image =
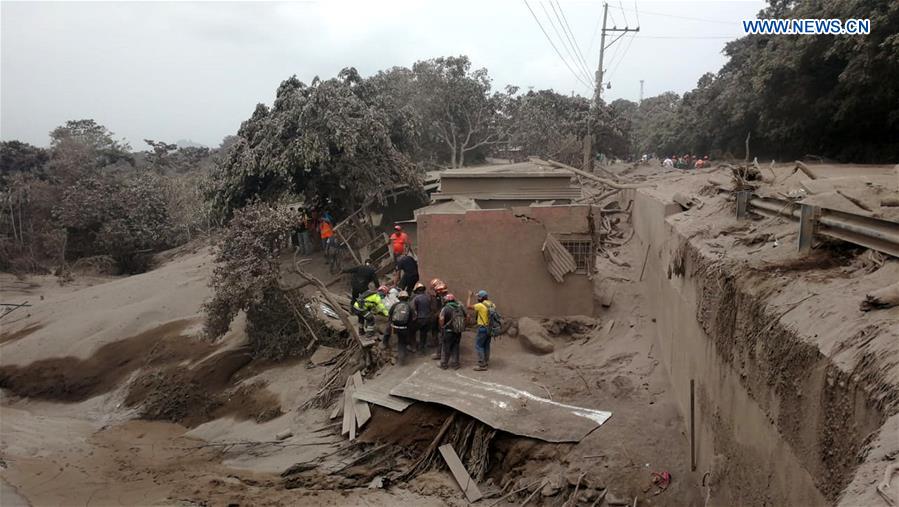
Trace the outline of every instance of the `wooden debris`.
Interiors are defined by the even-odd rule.
[[[275,436],[277,440],[284,440],[293,436],[293,432],[289,429],[286,429],[276,434],[276,436]]]
[[[371,412],[368,403],[362,400],[356,399],[351,396],[353,400],[353,404],[356,421],[358,427],[361,428],[371,419]],[[353,391],[362,387],[363,381],[361,373],[357,371],[352,377],[354,387]]]
[[[343,409],[344,403],[342,399],[340,402],[335,404],[335,406],[330,415],[329,419],[333,420],[334,419],[335,419],[343,413]]]
[[[350,440],[355,440],[355,424],[356,426],[355,414],[352,395],[353,391],[353,384],[352,377],[347,377],[344,390],[343,411],[343,421],[341,433],[343,435],[350,435]]]
[[[643,262],[639,279],[642,283],[645,270],[651,246],[651,243],[648,243],[647,246]]]
[[[464,493],[469,502],[473,503],[481,499],[482,495],[476,484],[468,473],[451,444],[446,444],[439,447],[438,449],[458,484]]]

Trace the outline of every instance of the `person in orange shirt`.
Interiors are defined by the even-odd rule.
[[[322,220],[320,223],[320,234],[322,242],[322,250],[327,252],[327,246],[332,240],[333,232],[333,228],[331,224],[328,220]]]
[[[395,232],[391,234],[390,239],[393,250],[394,256],[398,257],[406,253],[407,245],[409,240],[408,236],[402,229],[401,225],[394,225]]]

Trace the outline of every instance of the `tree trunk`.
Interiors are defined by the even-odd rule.
[[[747,134],[745,141],[745,162],[749,162],[750,158],[750,142],[751,132],[750,130]]]
[[[456,168],[456,158],[457,154],[455,146],[451,146],[451,160],[450,167],[452,168]]]
[[[459,151],[458,167],[464,167],[465,150],[463,146]]]

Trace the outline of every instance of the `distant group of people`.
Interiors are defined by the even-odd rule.
[[[699,169],[707,167],[710,167],[710,159],[708,155],[700,158],[698,155],[686,154],[682,156],[675,155],[666,157],[662,160],[661,164],[663,168],[686,169]]]
[[[427,287],[419,281],[418,264],[415,258],[408,253],[408,238],[400,227],[390,238],[394,253],[402,252],[396,259],[393,288],[379,283],[376,270],[368,258],[364,264],[343,271],[351,274],[352,308],[358,319],[360,334],[371,336],[376,332],[375,315],[386,317],[387,325],[382,337],[382,347],[391,347],[391,338],[396,335],[397,363],[405,364],[410,353],[427,355],[431,347],[436,348],[431,359],[438,360],[441,369],[460,368],[460,347],[462,335],[467,326],[468,310],[472,311],[474,323],[477,327],[474,345],[478,358],[477,371],[486,371],[489,365],[491,340],[500,332],[502,320],[486,290],[469,293],[464,307],[441,279],[432,279]],[[434,344],[429,340],[433,334]]]
[[[330,212],[326,210],[312,209],[300,209],[300,217],[294,237],[294,243],[296,251],[303,255],[311,255],[316,248],[315,245],[319,244],[322,252],[327,251],[328,247],[333,244],[334,226],[334,219]]]

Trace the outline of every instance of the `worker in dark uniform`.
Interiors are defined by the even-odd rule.
[[[396,266],[395,280],[397,288],[411,293],[415,285],[419,280],[418,263],[411,255],[404,255],[397,259]]]
[[[364,264],[342,270],[342,273],[347,273],[351,274],[351,278],[350,282],[352,295],[351,302],[355,302],[359,295],[369,290],[370,283],[375,287],[379,287],[379,282],[375,268],[371,264],[371,259],[366,259]]]

